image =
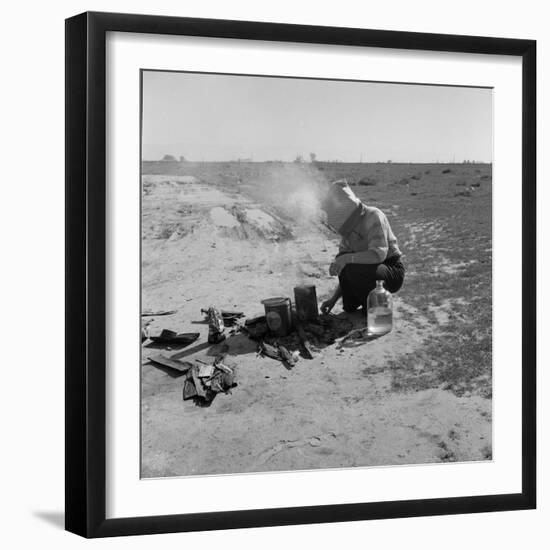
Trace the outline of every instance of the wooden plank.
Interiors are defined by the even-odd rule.
[[[196,341],[199,337],[201,333],[184,333],[178,334],[172,331],[168,331],[165,329],[160,335],[152,336],[148,336],[152,341],[156,343],[175,344],[183,344],[187,346]]]
[[[188,371],[194,364],[190,362],[184,362],[174,359],[169,358],[162,354],[157,354],[149,357],[149,361],[160,365],[169,368],[174,369],[180,372],[184,373]]]

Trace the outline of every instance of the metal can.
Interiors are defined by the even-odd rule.
[[[301,285],[294,288],[294,292],[297,316],[299,321],[313,321],[317,319],[319,314],[316,293],[316,289],[314,285]]]
[[[292,325],[291,306],[291,302],[290,298],[280,297],[276,297],[262,300],[265,309],[266,317],[266,323],[270,332],[274,335],[281,336],[285,336],[290,332]]]

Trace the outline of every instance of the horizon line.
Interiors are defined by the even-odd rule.
[[[327,164],[454,164],[458,165],[469,164],[493,164],[493,161],[475,160],[429,161],[407,161],[403,160],[377,161],[362,161],[332,160],[316,160],[315,162],[305,161],[299,162],[292,160],[264,160],[242,159],[197,160],[186,159],[182,161],[177,159],[141,159],[141,162],[172,163],[184,164],[201,163],[224,163],[247,164],[254,163],[258,164],[269,163],[292,164],[304,165]]]

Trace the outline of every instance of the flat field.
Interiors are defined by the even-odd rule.
[[[256,356],[257,344],[242,333],[231,334],[226,341],[229,362],[237,368],[238,385],[227,395],[219,394],[208,408],[182,399],[183,378],[170,370],[156,367],[147,358],[160,351],[146,342],[142,349],[142,477],[156,477],[482,460],[492,459],[492,167],[486,164],[460,164],[238,163],[144,162],[142,168],[142,310],[176,310],[173,315],[152,317],[151,334],[166,328],[183,332],[200,332],[200,338],[187,348],[159,350],[185,359],[212,360],[222,346],[209,346],[201,309],[210,305],[254,315],[262,313],[261,299],[273,296],[293,296],[293,287],[305,283],[316,285],[319,302],[328,296],[337,281],[327,273],[339,240],[316,220],[315,193],[330,181],[346,177],[360,198],[386,212],[403,253],[407,272],[403,288],[394,298],[394,331],[374,341],[353,340],[317,348],[313,360],[302,359],[289,371],[280,362]],[[345,320],[358,328],[365,321],[358,313]]]

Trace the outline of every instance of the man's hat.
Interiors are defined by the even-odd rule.
[[[335,230],[339,232],[342,226],[357,209],[361,204],[361,200],[357,197],[349,186],[346,180],[343,179],[332,182],[329,190],[325,198],[322,203],[322,207],[327,215],[327,223]]]

